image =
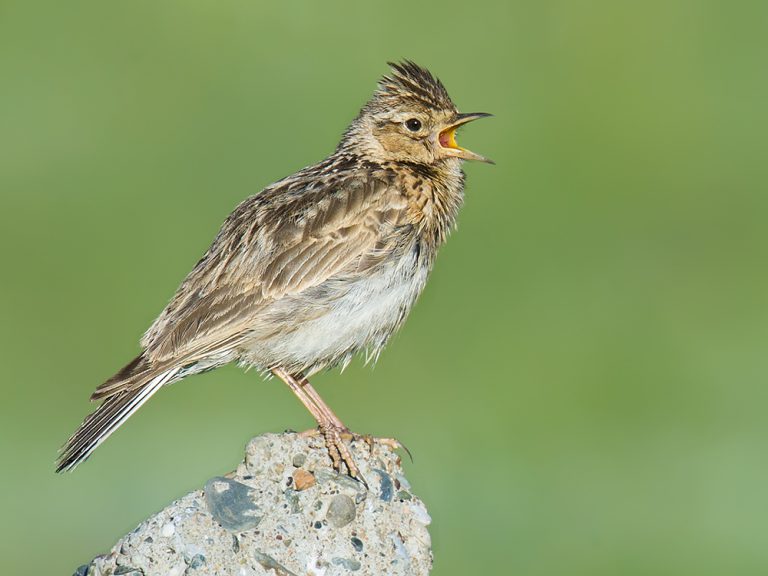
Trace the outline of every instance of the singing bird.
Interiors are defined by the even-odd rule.
[[[377,89],[344,133],[335,151],[327,158],[273,184],[242,202],[228,217],[213,242],[141,340],[142,353],[94,391],[91,399],[103,402],[87,417],[61,450],[56,471],[71,470],[85,459],[159,389],[187,377],[233,362],[282,379],[316,419],[335,469],[360,477],[345,440],[351,433],[307,381],[320,370],[348,364],[357,352],[376,358],[391,335],[400,327],[424,287],[438,250],[455,224],[464,194],[463,160],[491,161],[458,145],[454,136],[459,127],[489,113],[459,113],[439,78],[409,60],[390,64],[391,72],[380,79]]]

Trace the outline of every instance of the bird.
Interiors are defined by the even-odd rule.
[[[224,222],[214,241],[140,340],[142,352],[94,391],[90,400],[102,402],[82,423],[58,453],[56,472],[73,470],[162,387],[233,362],[284,382],[314,417],[334,468],[360,480],[361,475],[346,443],[352,433],[313,388],[308,379],[322,370],[346,366],[358,353],[375,362],[389,338],[403,323],[426,284],[437,253],[455,226],[464,197],[463,161],[494,162],[456,144],[457,129],[490,113],[460,113],[439,78],[410,60],[388,63],[390,71],[381,77],[373,94],[344,132],[334,152],[321,161],[280,180],[242,201]]]

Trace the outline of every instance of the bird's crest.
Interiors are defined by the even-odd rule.
[[[412,100],[432,108],[452,110],[457,110],[441,81],[426,69],[421,67],[409,60],[405,60],[399,63],[388,62],[392,69],[392,75],[383,76],[379,83],[378,89],[374,98],[385,105],[400,103],[404,100]]]

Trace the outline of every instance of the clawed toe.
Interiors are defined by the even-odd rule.
[[[329,425],[321,426],[299,433],[303,437],[315,437],[322,436],[331,459],[333,468],[339,473],[343,473],[345,468],[348,475],[353,478],[368,486],[353,458],[352,454],[347,443],[358,441],[365,442],[369,448],[369,452],[372,456],[376,444],[384,445],[393,450],[403,449],[408,455],[411,461],[414,461],[409,449],[395,438],[381,438],[366,434],[357,434],[344,427]]]
[[[411,452],[408,447],[403,444],[395,438],[373,438],[374,442],[387,446],[393,451],[400,449],[404,450],[407,454],[412,463],[413,461],[413,457]]]
[[[345,437],[350,441],[354,439],[355,435],[345,428],[328,425],[320,428],[323,437],[335,470],[341,473],[345,466],[349,476],[359,481],[368,489],[368,484],[362,475],[345,441]]]

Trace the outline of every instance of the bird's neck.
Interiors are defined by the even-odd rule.
[[[386,160],[382,161],[358,146],[345,146],[343,142],[333,155],[325,161],[331,165],[345,169],[363,169],[373,177],[388,182],[406,197],[408,204],[408,220],[416,227],[424,241],[437,247],[442,244],[455,226],[458,213],[463,203],[464,177],[459,158],[447,158],[430,164],[404,161]]]
[[[444,243],[449,233],[455,226],[458,213],[463,203],[464,177],[459,160],[450,159],[439,163],[424,164],[405,162],[391,162],[383,164],[382,168],[396,187],[406,197],[408,205],[408,217],[412,224],[418,229],[423,240],[436,248]]]

